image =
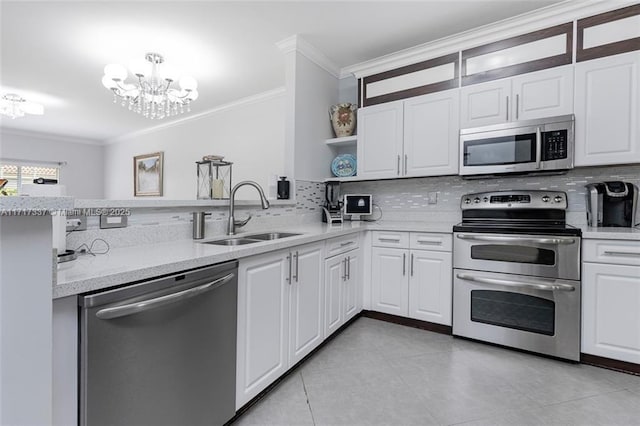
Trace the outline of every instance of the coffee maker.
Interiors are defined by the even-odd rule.
[[[607,182],[595,183],[586,185],[587,191],[587,222],[589,226],[596,227],[634,227],[637,223],[636,219],[638,200],[638,187],[632,183],[619,181],[611,181]]]
[[[323,207],[322,221],[330,224],[343,222],[342,205],[340,194],[340,182],[325,182],[325,204]]]

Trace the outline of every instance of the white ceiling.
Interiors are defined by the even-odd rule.
[[[284,60],[275,43],[296,33],[321,51],[340,68],[366,61],[407,48],[556,3],[559,0],[487,1],[483,0],[399,1],[172,1],[153,2],[149,1],[4,1],[0,1],[0,93],[16,92],[29,100],[44,103],[46,114],[15,119],[2,118],[0,125],[4,127],[104,141],[160,124],[112,103],[112,96],[101,84],[104,66],[109,63],[126,64],[150,51],[161,53],[169,63],[198,80],[200,97],[193,105],[192,114],[203,112],[245,97],[264,92],[284,85]]]

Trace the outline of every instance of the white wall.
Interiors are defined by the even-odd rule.
[[[248,179],[258,181],[267,192],[270,174],[284,174],[284,90],[275,90],[178,123],[122,138],[105,146],[105,199],[133,199],[133,157],[137,155],[164,151],[163,199],[196,199],[196,161],[201,160],[203,155],[216,154],[225,156],[225,160],[233,162],[233,184]],[[238,193],[238,198],[253,199],[258,198],[251,188],[243,188]]]
[[[79,198],[103,198],[103,147],[92,141],[84,141],[80,139],[68,138],[61,136],[2,129],[0,133],[0,160],[7,159],[52,162],[67,162],[60,168],[60,183],[66,185],[67,195]]]

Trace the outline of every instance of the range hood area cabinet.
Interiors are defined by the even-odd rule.
[[[588,166],[617,164],[640,163],[640,50],[581,62],[575,64],[576,87],[575,94],[575,166]]]
[[[359,132],[357,142],[358,164],[358,177],[365,179],[449,175],[458,174],[458,129],[459,89],[455,89],[362,108],[358,110]]]
[[[494,81],[466,86],[461,89],[461,103],[460,128],[463,129],[523,120],[535,119],[572,114],[573,110],[574,74],[573,64],[546,70],[524,74]]]

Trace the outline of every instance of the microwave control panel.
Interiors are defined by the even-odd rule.
[[[555,130],[542,133],[542,161],[566,159],[568,154],[567,139],[567,130]]]

